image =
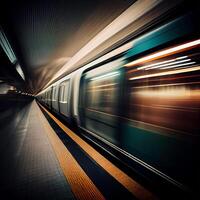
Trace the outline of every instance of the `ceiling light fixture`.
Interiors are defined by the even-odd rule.
[[[14,53],[8,40],[7,39],[7,38],[2,30],[0,28],[0,45],[1,45],[3,49],[10,61],[10,62],[14,64],[15,62],[16,64],[17,59]]]

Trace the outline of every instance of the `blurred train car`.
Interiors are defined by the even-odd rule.
[[[199,160],[200,106],[200,37],[199,24],[195,13],[188,13],[170,21],[132,40],[127,44],[118,48],[111,52],[63,78],[50,86],[38,95],[38,100],[52,110],[64,116],[68,122],[76,122],[76,124],[88,137],[101,145],[106,145],[102,148],[110,148],[119,153],[118,155],[123,161],[130,160],[129,164],[139,173],[153,180],[160,180],[174,186],[183,190],[189,190],[198,191],[199,187],[198,181],[199,177]]]

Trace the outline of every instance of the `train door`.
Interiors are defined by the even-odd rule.
[[[102,140],[105,140],[117,145],[119,144],[119,133],[118,129],[119,121],[119,115],[118,111],[120,90],[120,82],[122,75],[121,71],[119,67],[121,62],[117,61],[112,62],[107,64],[103,66],[89,71],[85,73],[82,84],[81,95],[81,102],[82,126],[88,131],[95,136]]]

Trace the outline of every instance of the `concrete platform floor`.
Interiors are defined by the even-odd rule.
[[[90,200],[120,199],[133,200],[157,199],[154,194],[121,169],[99,152],[76,133],[69,129],[67,125],[62,123],[58,118],[41,104],[32,99],[23,97],[22,96],[6,96],[4,99],[0,98],[0,191],[0,199],[24,199],[36,200],[41,199],[56,200],[67,199]]]
[[[1,103],[0,116],[0,189],[0,199],[49,199],[74,199],[74,198],[69,185],[58,162],[57,158],[46,134],[42,122],[38,118],[38,112],[39,110],[35,101],[29,99],[25,100],[13,99],[6,101],[6,106]]]

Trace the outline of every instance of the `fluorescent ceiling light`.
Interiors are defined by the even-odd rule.
[[[0,44],[2,47],[7,56],[12,64],[13,64],[17,63],[17,59],[14,53],[8,40],[6,36],[2,30],[0,30]],[[18,63],[16,66],[16,70],[22,78],[24,81],[25,79],[24,74],[22,70],[20,65]]]
[[[18,63],[16,66],[16,69],[19,74],[22,78],[24,81],[25,79],[25,77],[20,65]]]
[[[15,62],[16,64],[17,59],[12,49],[10,44],[7,39],[3,31],[1,29],[0,32],[0,45],[1,45],[3,49],[10,61],[10,62],[14,64]]]

